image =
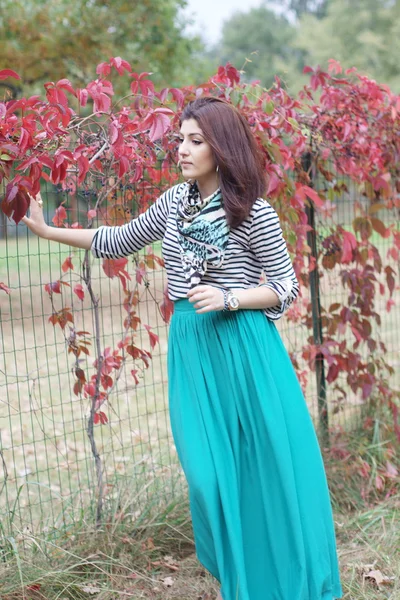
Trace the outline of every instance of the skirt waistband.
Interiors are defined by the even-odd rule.
[[[185,298],[174,301],[174,312],[194,312],[195,310],[194,305],[187,299],[186,300]]]

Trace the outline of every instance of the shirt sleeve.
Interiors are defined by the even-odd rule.
[[[250,247],[260,262],[267,279],[266,283],[260,284],[273,290],[278,296],[280,304],[266,309],[265,312],[267,317],[273,320],[278,320],[299,294],[299,286],[282,232],[278,216],[276,212],[268,202],[260,200],[257,204],[250,231]]]
[[[97,258],[109,258],[113,259],[127,256],[138,251],[147,245],[164,237],[170,207],[173,195],[174,187],[165,192],[143,213],[125,225],[119,226],[103,226],[99,227],[93,239],[91,248],[93,255]]]

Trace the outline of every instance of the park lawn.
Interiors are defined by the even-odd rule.
[[[153,503],[132,522],[131,513],[132,506],[127,502],[101,529],[91,528],[83,521],[63,537],[51,541],[45,536],[26,534],[3,548],[4,562],[0,562],[0,597],[4,600],[59,600],[83,600],[90,597],[99,600],[114,600],[121,598],[156,600],[214,600],[217,589],[216,583],[196,560],[187,503],[183,497],[168,505]],[[338,552],[343,590],[343,600],[398,600],[400,596],[400,530],[399,525],[400,497],[396,496],[371,508],[349,513],[335,512]]]
[[[7,488],[0,498],[0,520],[10,521],[6,508],[15,506],[11,521],[22,529],[28,525],[35,530],[68,522],[90,501],[95,487],[93,461],[86,431],[88,403],[74,394],[73,356],[67,354],[64,336],[60,328],[49,323],[50,315],[61,307],[60,296],[54,293],[54,309],[44,285],[59,278],[61,273],[60,265],[70,254],[70,249],[31,237],[28,242],[14,239],[7,244],[7,253],[0,253],[0,272],[4,275],[4,265],[8,266],[8,284],[12,290],[9,296],[1,292],[1,310],[0,337],[2,345],[0,372],[0,440],[8,470]],[[167,329],[153,300],[143,287],[141,294],[141,318],[160,339],[153,352],[151,368],[137,367],[138,386],[131,375],[132,363],[128,363],[122,372],[111,403],[105,408],[109,423],[95,427],[97,445],[103,460],[106,481],[116,473],[134,480],[132,474],[137,463],[146,464],[151,474],[176,465],[176,452],[171,440],[167,407],[166,349],[167,345]],[[93,259],[93,285],[100,298],[101,346],[115,349],[124,331],[121,286],[117,278],[111,280],[102,272],[101,261]],[[64,290],[67,305],[74,308],[77,330],[93,332],[93,317],[88,296],[82,303],[70,290],[81,281],[77,268],[83,252],[73,249],[75,270],[63,274],[63,280],[71,285]],[[152,292],[161,300],[165,283],[162,270],[149,271]],[[82,356],[79,366],[93,374],[93,340],[89,336],[91,357]],[[150,350],[148,333],[142,326],[136,333],[137,344]],[[130,258],[129,269],[134,279],[134,265]]]
[[[141,372],[139,385],[135,385],[130,374],[130,366],[123,372],[112,400],[106,408],[109,422],[96,428],[96,439],[103,461],[106,484],[105,510],[109,515],[109,525],[99,531],[92,527],[96,484],[94,465],[85,428],[88,405],[73,394],[73,362],[66,352],[64,335],[47,321],[53,310],[43,285],[60,277],[60,266],[71,250],[36,238],[28,238],[30,242],[10,239],[0,252],[0,280],[11,286],[11,296],[1,295],[1,336],[3,351],[0,378],[0,441],[9,473],[7,487],[0,496],[0,524],[9,540],[2,551],[8,559],[0,568],[0,597],[4,600],[19,600],[28,585],[41,586],[28,592],[30,600],[95,597],[101,600],[113,600],[120,597],[193,600],[216,591],[215,584],[194,559],[189,517],[185,500],[176,500],[185,486],[169,430],[166,369],[167,329],[156,309],[152,295],[161,300],[165,282],[161,269],[151,274],[151,290],[143,290],[140,315],[144,323],[150,324],[160,340],[153,354],[152,368]],[[335,513],[345,593],[347,600],[397,600],[399,575],[398,570],[398,499],[391,500],[361,513]],[[101,270],[101,261],[93,260],[93,280],[101,301],[102,347],[115,347],[122,333],[120,305],[122,301],[120,281],[108,279]],[[347,405],[336,414],[330,404],[331,425],[352,428],[360,416],[360,401],[350,395]],[[386,312],[384,298],[378,297],[378,309],[383,316],[382,337],[397,361],[397,329],[392,314]],[[288,349],[296,352],[306,341],[309,331],[283,321],[277,324]],[[82,304],[66,288],[68,301],[74,305],[77,322],[82,329],[93,331],[91,307],[86,299]],[[338,269],[326,274],[321,284],[324,294],[332,294],[332,302],[345,295],[338,283]],[[368,564],[395,579],[377,588],[372,579],[363,577]],[[316,417],[316,391],[314,375],[310,373],[306,396],[312,415]],[[125,503],[122,511],[117,480],[134,495],[134,501]],[[80,280],[76,269],[63,276],[72,285]],[[142,328],[138,334],[144,346],[148,341],[147,334]],[[163,584],[166,576],[174,579],[171,588]],[[129,270],[134,278],[134,262],[129,258]],[[163,506],[169,497],[174,509]],[[82,586],[99,590],[83,592]],[[54,296],[56,308],[60,305],[59,298]],[[90,368],[91,359],[82,366]]]
[[[0,254],[0,282],[8,266],[8,282],[12,291],[9,297],[1,292],[0,301],[1,315],[0,332],[3,349],[0,370],[0,438],[9,471],[7,490],[0,498],[0,515],[16,502],[13,520],[21,528],[28,524],[36,529],[70,521],[92,498],[95,481],[94,466],[86,431],[88,404],[73,394],[73,357],[66,352],[65,340],[59,327],[54,328],[48,321],[53,309],[44,285],[60,278],[60,266],[70,254],[70,249],[31,236],[27,239],[9,239]],[[143,322],[152,326],[160,341],[154,350],[151,369],[138,372],[140,382],[136,386],[131,375],[131,362],[123,371],[111,401],[105,409],[109,422],[96,427],[96,438],[103,461],[107,480],[117,473],[133,482],[132,472],[136,464],[144,461],[152,473],[176,468],[176,454],[169,427],[166,360],[168,331],[155,306],[152,295],[161,300],[165,282],[163,271],[149,271],[151,290],[142,289],[140,313]],[[120,307],[122,300],[120,281],[104,276],[100,261],[93,259],[93,282],[101,301],[102,347],[115,348],[122,334],[124,313]],[[330,425],[352,429],[360,417],[361,401],[349,391],[349,401],[336,413],[333,403],[329,404]],[[397,364],[397,330],[392,317],[385,309],[384,299],[378,298],[383,320],[381,335],[388,346],[388,357],[393,356],[393,365]],[[78,328],[93,332],[92,312],[87,297],[83,303],[65,287],[67,304],[74,307]],[[294,327],[283,320],[277,324],[288,350],[296,353],[306,342],[309,332],[303,327]],[[312,415],[317,422],[317,394],[314,373],[309,373],[306,397]],[[321,284],[323,292],[329,294],[334,290],[343,297],[343,291],[338,285],[338,270],[327,273]],[[75,269],[62,276],[71,286],[80,281],[78,267],[82,252],[72,249]],[[148,345],[148,333],[142,328],[136,333],[141,345]],[[91,373],[92,357],[80,364]],[[127,268],[134,279],[134,265],[131,257]],[[55,310],[61,307],[59,297],[54,294]],[[161,252],[159,243],[154,252]],[[348,387],[343,377],[341,385]]]

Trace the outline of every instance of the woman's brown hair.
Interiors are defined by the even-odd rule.
[[[213,151],[216,164],[219,170],[219,183],[222,195],[228,223],[233,228],[238,226],[249,214],[253,205],[257,198],[264,196],[266,188],[266,182],[263,164],[263,158],[247,121],[237,109],[226,101],[213,97],[201,97],[186,105],[180,119],[181,123],[189,119],[195,119],[202,131],[206,140],[210,145]]]

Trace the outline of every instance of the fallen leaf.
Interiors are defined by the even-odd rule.
[[[79,586],[82,591],[89,594],[97,594],[101,592],[103,590],[100,588],[96,587],[89,584],[90,585],[85,585]]]
[[[364,580],[371,580],[378,588],[383,584],[387,585],[393,583],[393,582],[395,578],[393,577],[388,577],[382,574],[383,573],[379,570],[372,570],[364,574]]]

